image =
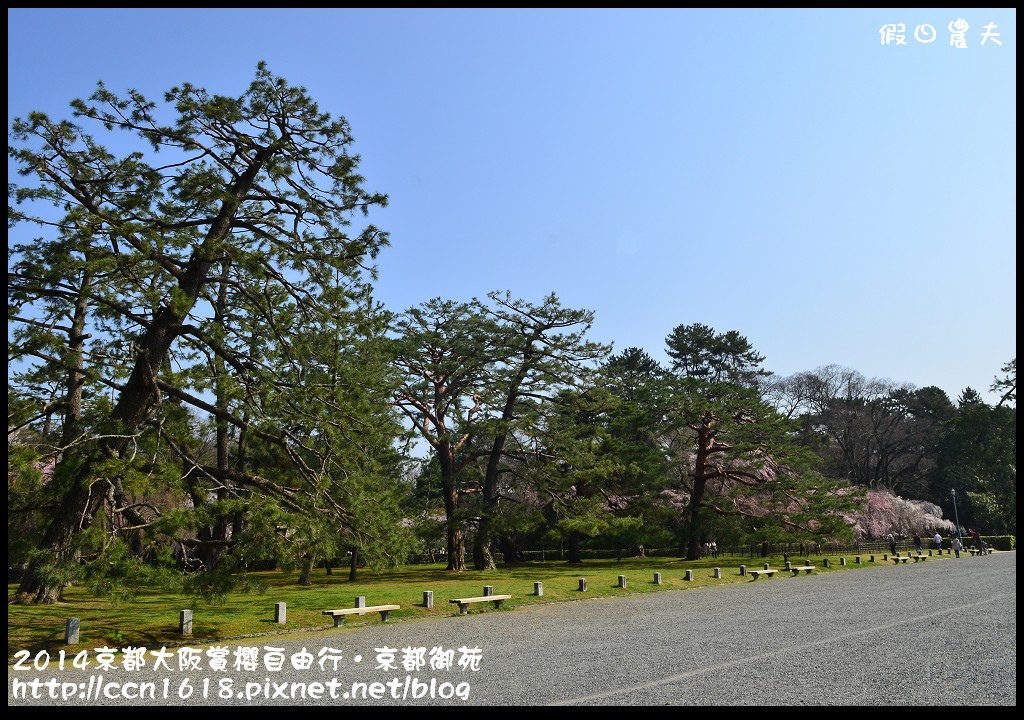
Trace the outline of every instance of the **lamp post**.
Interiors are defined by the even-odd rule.
[[[962,537],[959,524],[956,500],[956,492],[954,487],[952,490],[952,495],[954,506],[955,519],[957,527],[957,534],[959,539],[962,547]]]

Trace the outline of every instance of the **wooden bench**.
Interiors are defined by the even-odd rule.
[[[928,556],[923,554],[916,554],[918,555],[914,555],[910,556],[910,557],[914,558],[915,562],[926,561],[928,558]]]
[[[806,574],[810,574],[812,570],[814,570],[816,566],[810,565],[805,565],[801,566],[792,566],[788,569],[792,571],[794,576],[798,576],[801,570],[805,571]]]
[[[763,574],[771,577],[778,570],[769,568],[770,569],[748,570],[747,573],[753,576],[754,580],[758,579],[759,575]]]
[[[401,609],[399,605],[381,605],[377,606],[371,606],[329,610],[324,610],[321,614],[332,616],[334,620],[334,627],[338,627],[342,626],[346,616],[351,615],[362,615],[374,612],[380,612],[382,622],[387,622],[392,611]]]
[[[493,602],[496,609],[500,608],[505,600],[511,599],[511,595],[493,595],[463,598],[450,599],[449,602],[458,605],[460,615],[467,615],[470,604],[482,602]]]
[[[895,555],[890,558],[898,565],[901,561],[905,565],[910,558],[909,556],[901,556]]]

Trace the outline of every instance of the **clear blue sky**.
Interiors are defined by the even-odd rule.
[[[322,110],[350,121],[368,188],[390,195],[390,205],[369,219],[391,235],[392,246],[379,256],[378,298],[397,312],[437,296],[461,300],[499,289],[533,302],[554,291],[565,306],[595,311],[591,339],[644,350],[665,361],[665,337],[679,324],[699,323],[744,335],[766,359],[763,367],[784,376],[834,363],[873,378],[943,388],[954,402],[967,386],[994,402],[987,388],[1016,352],[1016,11],[1012,9],[379,9],[8,9],[8,120],[37,109],[65,119],[70,99],[89,96],[99,79],[118,94],[133,87],[157,102],[168,88],[186,81],[215,93],[241,95],[262,59],[273,73],[308,89]],[[882,44],[881,28],[888,24],[904,24],[906,44]],[[967,21],[966,48],[951,47],[949,22]],[[927,24],[937,31],[931,43],[915,39],[915,28]]]

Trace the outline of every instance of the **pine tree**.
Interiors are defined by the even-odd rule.
[[[39,112],[13,122],[10,154],[26,184],[11,188],[10,225],[38,225],[44,234],[13,246],[8,276],[10,321],[21,332],[8,358],[29,364],[19,378],[42,412],[59,411],[63,422],[51,490],[58,502],[46,520],[37,553],[22,578],[18,595],[33,602],[55,602],[62,588],[61,569],[77,566],[82,543],[103,509],[123,514],[139,506],[129,486],[140,476],[167,469],[167,453],[177,458],[179,480],[165,488],[180,501],[189,482],[202,478],[192,489],[194,498],[216,485],[222,501],[257,494],[302,515],[330,512],[340,522],[350,513],[327,499],[323,481],[333,470],[313,466],[312,457],[327,457],[298,432],[295,415],[326,413],[312,408],[301,352],[303,335],[327,325],[332,312],[364,301],[375,273],[369,263],[389,239],[372,224],[350,233],[352,219],[388,202],[385,195],[364,190],[348,123],[321,111],[305,89],[274,76],[261,62],[249,87],[238,97],[215,95],[188,83],[171,89],[163,97],[177,118],[166,125],[157,106],[133,89],[120,98],[100,83],[91,98],[71,102],[74,121],[54,121]],[[217,454],[212,463],[198,455],[193,413],[214,419]],[[250,461],[247,451],[258,439],[267,455],[289,463],[283,484]],[[126,134],[143,144],[117,157],[87,132],[91,128]],[[44,377],[56,388],[49,400],[28,384]],[[140,513],[127,524],[148,525],[156,521]],[[276,382],[282,365],[288,367],[288,383]],[[140,458],[144,448],[158,454]]]

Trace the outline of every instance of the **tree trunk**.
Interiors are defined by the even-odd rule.
[[[67,389],[62,420],[62,448],[68,448],[81,431],[80,422],[82,395],[85,379],[83,359],[86,320],[88,313],[87,296],[91,286],[91,273],[86,272],[82,280],[82,289],[77,298],[68,345],[69,369],[67,379]],[[87,479],[75,482],[76,487],[64,496],[59,514],[55,517],[40,547],[48,550],[55,565],[74,561],[75,552],[72,546],[73,535],[81,528],[72,523],[71,519],[82,518],[87,527],[102,503],[102,493],[98,493],[96,498],[91,497]],[[64,585],[43,582],[41,570],[46,560],[33,559],[19,582],[18,595],[25,602],[51,604],[60,600]]]
[[[700,513],[706,482],[703,476],[699,476],[694,483],[694,490],[688,510],[689,529],[687,542],[686,555],[686,560],[695,560],[700,559],[701,551],[700,533],[701,533]]]
[[[461,572],[465,570],[465,559],[464,536],[461,528],[455,525],[450,522],[447,529],[447,538],[448,570]]]
[[[200,528],[197,534],[201,542],[198,547],[197,555],[207,571],[216,570],[219,564],[219,558],[229,549],[228,538],[229,521],[226,517],[220,517],[214,526]]]
[[[88,471],[81,471],[72,490],[64,496],[60,509],[46,533],[39,547],[48,549],[48,557],[37,556],[31,561],[22,578],[17,591],[19,598],[24,602],[43,604],[53,604],[61,599],[64,583],[56,578],[64,573],[43,572],[44,567],[58,567],[78,561],[74,540],[77,533],[90,526],[106,496],[80,478],[88,477]],[[91,463],[86,463],[87,468],[91,468]]]
[[[701,546],[700,537],[702,530],[700,519],[700,511],[703,504],[705,491],[710,471],[710,458],[712,454],[719,451],[719,446],[715,446],[714,435],[714,430],[718,422],[717,416],[710,411],[705,413],[698,425],[694,428],[697,432],[697,449],[694,473],[693,488],[688,509],[689,519],[689,532],[686,560],[696,560],[700,558]]]
[[[522,561],[522,555],[518,544],[513,536],[509,534],[503,534],[499,540],[499,546],[506,564],[513,563],[517,563]]]
[[[568,549],[568,557],[567,562],[571,564],[582,564],[581,549],[581,534],[574,531],[569,534],[567,539]]]
[[[302,586],[308,586],[312,584],[312,575],[315,559],[313,554],[307,554],[303,560],[303,565],[297,583]]]
[[[480,519],[477,530],[474,536],[473,557],[475,570],[492,570],[497,568],[491,546],[491,521],[489,517],[485,515]]]
[[[358,558],[359,553],[357,548],[353,548],[351,551],[349,573],[349,582],[355,582],[357,577],[357,570],[359,561]]]
[[[459,500],[459,495],[456,487],[452,464],[452,458],[442,455],[441,460],[442,485],[446,516],[448,570],[461,572],[465,570],[465,552],[464,537],[460,522],[456,516]],[[450,447],[445,448],[450,454]]]
[[[507,441],[508,430],[496,435],[490,449],[483,483],[481,520],[474,539],[474,565],[476,570],[492,570],[496,568],[491,547],[492,541],[491,533],[492,519],[498,512],[498,484],[500,465],[503,455],[503,448]],[[533,339],[529,338],[523,351],[524,359],[523,364],[510,382],[501,418],[503,423],[511,422],[515,414],[514,410],[519,397],[520,389],[530,367],[529,359],[533,353]]]
[[[228,546],[226,542],[231,534],[231,519],[220,514],[213,526],[201,528],[198,534],[200,540],[209,540],[214,542],[200,546],[200,558],[208,571],[216,570],[221,556],[227,551]],[[219,470],[228,471],[231,466],[229,427],[225,417],[217,417],[215,425],[216,466]],[[226,412],[230,406],[229,393],[225,386],[227,374],[226,364],[221,356],[214,358],[216,406]],[[219,283],[217,300],[215,307],[215,319],[218,325],[223,325],[227,306],[227,283]],[[217,500],[222,501],[230,496],[230,488],[222,488],[217,489]],[[226,277],[229,272],[229,261],[222,261],[222,274]],[[194,504],[198,498],[204,504],[208,501],[205,490],[199,498],[193,497]]]

